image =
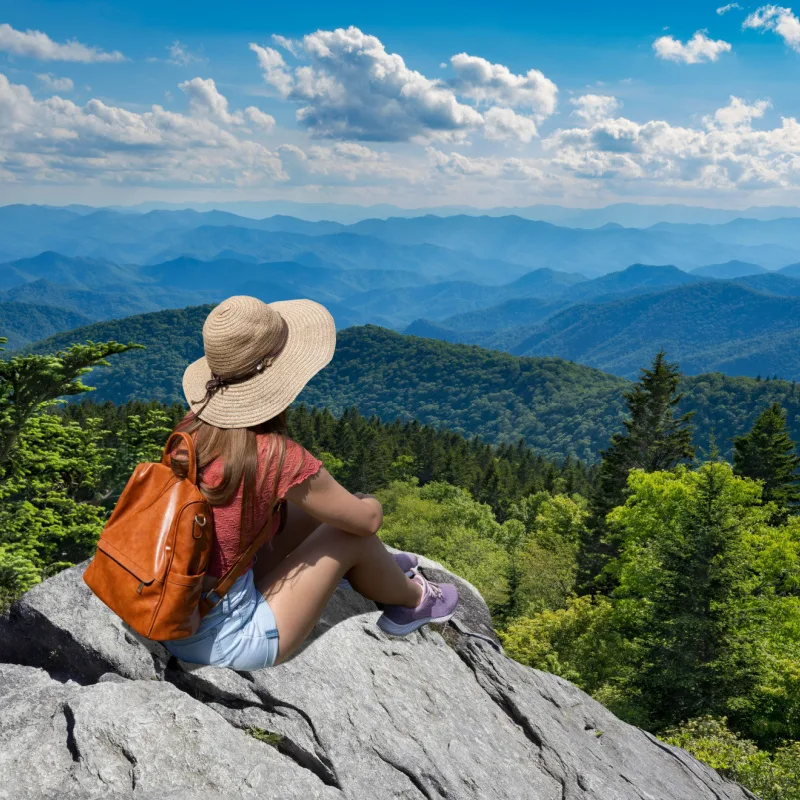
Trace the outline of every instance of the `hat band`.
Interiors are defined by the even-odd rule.
[[[288,340],[289,329],[285,320],[280,316],[281,327],[278,340],[272,348],[256,362],[241,372],[226,376],[212,372],[212,377],[206,384],[206,395],[200,402],[202,406],[196,414],[200,413],[216,393],[230,385],[241,383],[251,379],[262,373],[265,369],[269,368],[284,349]]]

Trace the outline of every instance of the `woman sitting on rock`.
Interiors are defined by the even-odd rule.
[[[407,553],[390,554],[376,534],[382,523],[382,505],[371,495],[352,494],[342,487],[310,453],[286,436],[286,410],[310,379],[331,360],[335,346],[335,323],[326,308],[307,299],[266,304],[256,298],[240,296],[225,300],[210,313],[203,327],[205,356],[187,367],[182,384],[191,411],[176,429],[191,435],[195,443],[200,487],[213,509],[214,542],[203,595],[215,602],[214,585],[268,524],[272,535],[240,578],[204,618],[196,635],[162,643],[174,655],[184,661],[251,671],[285,661],[308,636],[343,577],[363,596],[385,605],[378,626],[392,635],[405,635],[428,623],[450,620],[459,600],[453,584],[433,584],[417,571],[417,557]],[[279,527],[284,506],[287,511],[283,531],[272,541]]]

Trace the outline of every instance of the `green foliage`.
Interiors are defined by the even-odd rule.
[[[527,616],[547,609],[554,610],[564,608],[575,592],[577,573],[577,560],[580,542],[585,534],[585,526],[588,515],[585,501],[577,494],[574,499],[563,495],[552,496],[545,491],[521,499],[511,507],[510,518],[520,522],[524,531],[521,541],[507,544],[512,556],[514,596],[513,614]]]
[[[285,738],[283,735],[277,733],[271,732],[259,727],[248,727],[245,732],[253,738],[263,743],[271,746],[277,748],[281,745]]]
[[[98,503],[98,488],[110,467],[97,420],[88,419],[83,426],[45,413],[59,396],[90,391],[80,380],[94,365],[107,364],[106,356],[129,351],[137,346],[110,342],[103,344],[76,345],[54,355],[16,356],[0,362],[0,607],[45,577],[90,555],[107,513]]]
[[[299,400],[309,405],[325,407],[338,417],[353,406],[366,416],[377,414],[384,420],[416,421],[468,437],[479,433],[491,442],[515,442],[522,436],[542,454],[552,458],[568,455],[590,462],[621,424],[624,380],[559,359],[519,358],[500,352],[401,335],[373,325],[340,331],[334,361],[308,384]],[[81,337],[139,341],[148,348],[142,353],[122,355],[110,369],[97,370],[93,376],[98,398],[121,404],[131,400],[182,402],[181,378],[186,364],[202,355],[201,328],[211,306],[200,306],[186,309],[165,311],[94,324],[78,330]],[[76,332],[67,332],[42,341],[33,347],[37,353],[65,347],[75,339]]]
[[[383,420],[415,421],[470,437],[477,434],[492,443],[515,443],[521,436],[539,455],[561,459],[568,455],[593,464],[614,434],[621,430],[625,412],[623,392],[631,388],[629,381],[558,358],[518,357],[491,350],[399,334],[373,325],[340,330],[333,362],[308,385],[299,399],[308,405],[327,408],[338,416],[353,406],[366,416],[376,414]],[[104,322],[79,329],[80,336],[98,340],[136,341],[146,345],[146,351],[120,355],[112,367],[99,369],[92,375],[98,401],[112,400],[119,405],[131,400],[183,403],[181,378],[187,362],[202,356],[201,327],[211,305],[172,310]],[[781,380],[762,380],[712,373],[683,378],[684,397],[676,413],[694,412],[695,443],[705,445],[713,428],[724,456],[728,456],[733,437],[744,434],[763,410],[776,401],[785,407],[791,435],[800,439],[800,385]],[[70,346],[77,332],[67,332],[35,344],[34,352],[49,352]]]
[[[7,460],[21,431],[30,417],[44,409],[49,402],[59,397],[76,395],[93,390],[82,383],[81,378],[95,366],[109,366],[108,356],[139,349],[139,345],[124,345],[111,341],[102,344],[88,343],[84,345],[75,344],[52,355],[32,355],[16,356],[0,361],[0,467]]]
[[[497,522],[490,508],[473,500],[467,491],[445,483],[434,482],[422,487],[407,483],[396,482],[377,493],[384,506],[384,523],[380,533],[382,540],[390,545],[401,549],[424,554],[462,576],[476,586],[492,610],[498,611],[509,603],[509,554],[499,543],[503,536],[503,526]]]
[[[140,342],[146,349],[142,352],[122,353],[114,362],[113,366],[96,369],[91,378],[96,387],[98,400],[111,400],[118,404],[135,399],[146,401],[156,400],[167,403],[184,402],[181,386],[181,379],[187,364],[203,355],[202,342],[202,325],[213,306],[204,305],[178,310],[169,310],[97,323],[45,339],[32,347],[35,353],[46,353],[67,348],[77,339],[94,341],[105,340]]]
[[[656,725],[673,723],[702,713],[725,714],[742,707],[743,699],[762,673],[757,633],[766,620],[764,594],[757,592],[756,554],[760,532],[767,524],[771,509],[760,504],[760,486],[736,477],[728,464],[711,462],[693,472],[682,468],[673,473],[632,471],[629,481],[630,499],[609,515],[609,523],[619,531],[621,555],[612,566],[619,583],[613,597],[646,610],[641,637],[645,659],[634,680]]]
[[[7,462],[0,488],[0,592],[8,601],[49,575],[90,556],[106,517],[106,511],[97,502],[97,489],[109,467],[107,454],[99,445],[99,432],[95,423],[82,427],[53,415],[42,415],[30,418],[18,438],[13,458]]]
[[[624,421],[624,432],[613,435],[610,447],[604,452],[591,502],[593,520],[592,534],[585,543],[582,568],[584,582],[588,585],[600,574],[608,560],[617,554],[617,544],[606,535],[605,517],[610,511],[624,502],[628,488],[628,476],[631,469],[640,469],[648,472],[671,469],[681,462],[695,457],[692,445],[691,412],[676,416],[676,410],[683,397],[678,391],[681,376],[677,365],[668,362],[662,350],[656,356],[650,368],[643,369],[640,379],[625,396],[630,417]]]
[[[0,330],[7,332],[9,349],[18,349],[55,333],[76,328],[91,321],[76,309],[70,310],[63,307],[54,307],[50,304],[41,304],[34,302],[0,302]]]
[[[119,432],[108,482],[110,492],[121,489],[127,481],[137,464],[144,462],[155,462],[161,459],[165,443],[174,426],[170,422],[170,415],[162,408],[148,408],[142,416],[138,414],[129,414],[126,419],[126,424]]]
[[[491,446],[477,437],[469,440],[457,434],[420,425],[417,421],[383,423],[376,417],[366,419],[354,409],[348,409],[337,419],[327,410],[309,409],[302,405],[290,410],[288,417],[290,434],[312,452],[320,454],[329,469],[350,490],[370,493],[393,480],[408,481],[415,477],[422,485],[434,480],[443,481],[469,490],[473,497],[490,505],[501,521],[506,517],[511,504],[528,495],[540,491],[564,491],[588,493],[593,472],[580,462],[566,460],[559,464],[536,454],[520,440],[514,445]]]
[[[564,608],[544,611],[529,617],[520,617],[513,619],[499,635],[508,655],[523,664],[561,676],[593,695],[616,713],[637,724],[644,722],[628,687],[638,655],[636,641],[626,637],[627,620],[623,619],[620,611],[607,597],[580,596],[570,599]]]
[[[668,743],[686,750],[730,780],[739,782],[764,800],[800,800],[800,742],[788,743],[776,749],[773,754],[760,749],[751,741],[742,738],[727,727],[727,719],[704,716],[690,720],[679,727],[666,730],[661,738]]]
[[[779,403],[774,403],[758,417],[749,433],[734,440],[734,466],[736,474],[763,482],[763,498],[765,502],[774,501],[778,507],[781,517],[795,511],[800,503],[800,491],[797,472],[800,465],[800,457],[787,429],[786,413]]]

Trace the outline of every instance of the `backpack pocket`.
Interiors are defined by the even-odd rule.
[[[111,610],[121,617],[139,634],[149,638],[154,616],[154,608],[157,607],[163,584],[147,571],[108,542],[101,538],[98,542],[97,552],[84,574],[84,580]]]

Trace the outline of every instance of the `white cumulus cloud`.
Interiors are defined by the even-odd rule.
[[[540,71],[531,68],[525,75],[514,74],[503,64],[494,64],[485,59],[463,53],[451,57],[451,64],[457,75],[453,85],[459,94],[472,99],[481,104],[498,105],[519,108],[529,108],[542,118],[552,115],[556,109],[557,86]]]
[[[0,179],[9,182],[24,180],[42,183],[97,183],[149,185],[250,185],[271,184],[288,180],[279,155],[247,137],[247,127],[235,125],[232,131],[220,124],[225,113],[235,117],[210,91],[197,91],[198,83],[191,84],[195,95],[191,114],[177,114],[154,104],[149,112],[134,112],[93,99],[82,106],[56,95],[37,102],[26,86],[12,83],[0,72]],[[203,98],[215,108],[212,114],[202,106]]]
[[[542,180],[543,173],[533,160],[516,158],[472,157],[456,152],[446,153],[433,147],[427,147],[428,157],[437,174],[453,178],[487,180],[504,180],[538,182]]]
[[[570,100],[571,104],[577,108],[571,113],[587,123],[591,123],[612,117],[620,109],[621,105],[618,99],[612,96],[592,94],[587,94]]]
[[[81,106],[57,95],[38,102],[25,85],[13,83],[0,72],[0,179],[6,186],[14,183],[170,187],[176,186],[249,188],[267,186],[382,185],[394,182],[410,183],[417,179],[420,169],[356,142],[337,142],[331,146],[303,148],[286,144],[270,149],[250,136],[274,129],[275,119],[253,106],[234,111],[211,79],[196,78],[179,85],[189,98],[189,114],[174,113],[154,104],[149,111],[132,111],[94,99]]]
[[[529,117],[516,113],[513,109],[501,107],[492,107],[483,114],[484,124],[483,133],[487,139],[515,139],[525,143],[530,142],[537,134],[537,129],[534,120]]]
[[[524,75],[514,75],[505,67],[463,53],[452,60],[457,77],[452,86],[407,67],[401,55],[387,52],[382,42],[354,27],[330,31],[319,30],[296,41],[273,36],[273,40],[301,59],[300,65],[290,67],[278,50],[253,43],[249,46],[256,55],[265,80],[280,96],[299,105],[296,116],[299,123],[316,137],[370,141],[408,141],[437,138],[462,139],[470,133],[481,132],[488,138],[508,138],[526,142],[536,135],[536,120],[513,111],[513,107],[529,109],[540,119],[552,114],[555,107],[556,86],[535,69]],[[476,106],[490,106],[484,114]]]
[[[689,64],[717,61],[722,53],[730,52],[732,48],[731,44],[722,40],[712,40],[702,31],[697,31],[690,40],[684,43],[671,36],[663,36],[654,41],[653,47],[658,58]]]
[[[800,185],[800,125],[795,118],[783,118],[780,126],[770,130],[759,130],[752,127],[752,121],[761,117],[769,106],[767,100],[749,104],[732,96],[729,105],[704,118],[702,127],[686,127],[673,125],[663,120],[653,120],[641,123],[621,117],[599,121],[589,127],[559,130],[542,143],[551,156],[553,165],[578,177],[605,181],[609,184],[638,182],[644,185],[690,189],[713,189],[717,190],[783,188]]]
[[[179,83],[179,88],[187,94],[191,110],[198,114],[208,114],[227,124],[242,124],[243,118],[241,113],[230,114],[228,100],[217,89],[213,79],[203,79],[198,77]]]
[[[766,5],[761,7],[747,17],[743,24],[743,28],[749,28],[773,31],[783,39],[785,43],[794,49],[800,51],[800,19],[793,13],[791,8],[773,5]]]
[[[125,56],[119,51],[108,52],[85,45],[74,39],[63,43],[54,42],[46,33],[35,30],[20,31],[3,22],[0,26],[0,50],[15,55],[50,61],[63,61],[88,63],[95,62],[117,62],[125,60]]]
[[[74,84],[71,78],[65,77],[59,77],[51,73],[43,73],[36,76],[39,80],[44,88],[54,92],[71,92],[74,88]]]
[[[274,44],[286,50],[296,57],[301,56],[302,52],[302,48],[301,43],[296,40],[285,37],[274,33],[271,38]]]
[[[253,106],[250,106],[245,109],[245,114],[249,121],[255,126],[265,131],[270,131],[274,129],[276,124],[275,118]]]
[[[733,2],[717,8],[716,13],[721,16],[731,11],[735,10],[739,10],[743,7],[737,2]]]
[[[283,98],[288,97],[292,90],[293,80],[282,55],[275,48],[263,47],[251,42],[249,48],[255,52],[266,82],[276,89]]]
[[[714,123],[721,127],[732,128],[741,125],[749,125],[755,119],[761,118],[771,106],[770,100],[759,100],[752,104],[748,104],[738,97],[731,96],[729,105],[719,109],[711,117],[707,117],[703,120],[707,125]]]

